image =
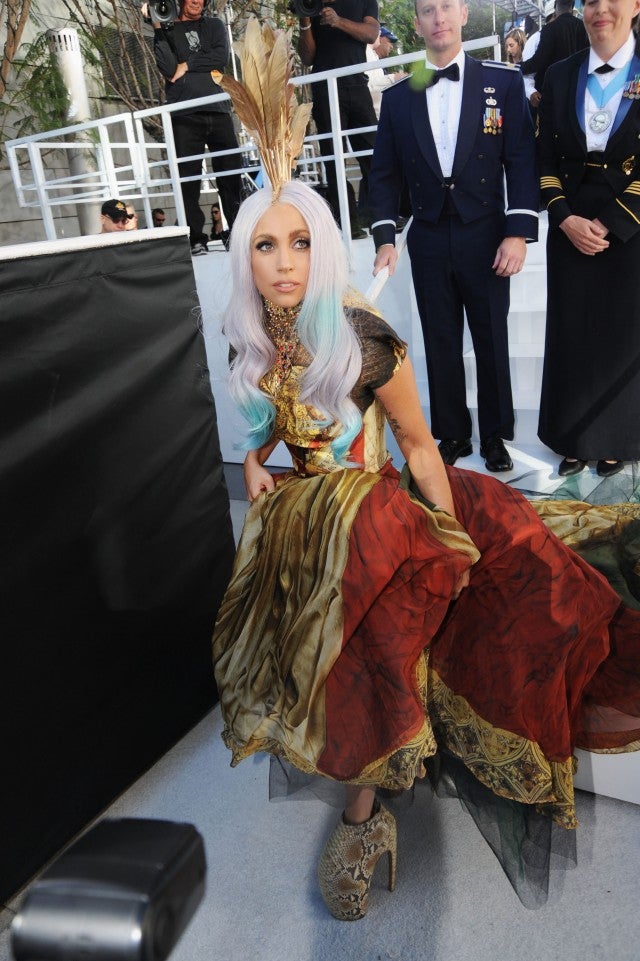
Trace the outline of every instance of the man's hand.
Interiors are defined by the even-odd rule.
[[[176,70],[174,74],[170,79],[170,83],[174,83],[179,79],[188,71],[188,66],[186,62],[181,62],[183,63],[178,63]]]
[[[575,215],[570,215],[560,224],[560,228],[579,251],[585,255],[592,256],[608,248],[610,243],[605,239],[608,229],[597,219],[591,220]]]
[[[537,108],[542,100],[542,96],[540,92],[536,90],[531,95],[529,99],[530,104],[533,108]]]
[[[320,16],[320,24],[336,28],[341,18],[333,8],[329,6],[323,6]],[[335,0],[324,0],[325,3],[333,3]]]
[[[393,275],[398,258],[398,253],[396,247],[390,244],[384,244],[377,250],[374,262],[373,276],[376,276],[384,267],[388,268],[389,277]]]
[[[524,264],[526,253],[526,240],[522,237],[506,237],[499,246],[494,262],[492,266],[498,276],[505,277],[510,277],[520,272]]]
[[[380,26],[377,20],[370,16],[365,16],[362,21],[353,21],[341,16],[330,6],[336,0],[323,0],[324,5],[320,15],[320,23],[333,28],[341,30],[357,40],[366,44],[374,43],[380,32]],[[308,31],[302,31],[301,36],[308,37]]]
[[[144,2],[141,7],[141,15],[143,19],[148,22],[151,22],[154,29],[160,29],[161,25],[159,22],[154,22],[150,21],[149,6],[147,2]]]

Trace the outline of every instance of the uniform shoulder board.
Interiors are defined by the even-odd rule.
[[[509,64],[496,61],[488,60],[481,61],[482,65],[488,67],[501,69],[505,70],[514,71],[514,66]]]

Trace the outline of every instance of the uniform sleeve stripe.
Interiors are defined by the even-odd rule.
[[[392,220],[381,220],[376,222],[372,224],[370,229],[372,230],[377,227],[388,224],[394,226],[395,229],[396,224],[396,220]]]
[[[522,215],[533,216],[536,220],[539,219],[539,212],[537,211],[526,209],[510,209],[506,211],[507,216],[512,215]]]
[[[564,196],[563,194],[553,198],[548,202],[547,207],[550,207],[552,203],[558,200],[563,199],[567,200],[566,199],[565,194]]]
[[[616,198],[616,202],[631,216],[634,221],[640,224],[640,219],[634,215],[632,211],[627,208],[618,198]]]

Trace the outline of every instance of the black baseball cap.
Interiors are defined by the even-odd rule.
[[[103,203],[101,210],[101,214],[108,216],[115,221],[124,218],[128,220],[133,218],[134,214],[128,214],[126,208],[126,204],[122,201],[118,199],[109,199]]]

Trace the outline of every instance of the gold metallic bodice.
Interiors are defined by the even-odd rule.
[[[335,423],[322,427],[320,412],[300,400],[302,378],[311,358],[298,340],[295,325],[299,308],[288,311],[266,303],[265,328],[276,349],[276,358],[272,367],[262,379],[259,385],[269,396],[276,410],[273,438],[284,441],[292,455],[295,472],[304,475],[327,473],[344,468],[335,459],[330,444],[339,431]],[[389,459],[385,438],[385,415],[382,406],[371,394],[371,400],[363,414],[363,429],[352,444],[348,460],[370,472],[378,472]],[[386,351],[391,352],[391,363],[395,369],[399,366],[404,356],[404,350],[389,346]]]
[[[276,409],[276,416],[273,436],[286,444],[292,456],[296,472],[304,475],[325,473],[344,468],[335,460],[330,443],[338,433],[336,425],[332,424],[324,428],[318,426],[320,415],[318,411],[300,401],[300,382],[306,367],[296,364],[283,377],[277,366],[273,367],[261,382],[261,386],[269,395]],[[388,459],[385,437],[385,415],[381,404],[377,400],[364,412],[362,432],[353,443],[349,460],[361,465],[365,471],[378,472]]]

